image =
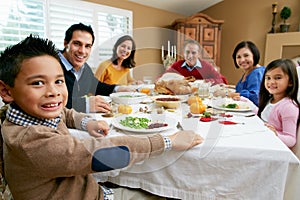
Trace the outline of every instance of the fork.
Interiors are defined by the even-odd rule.
[[[176,128],[180,130],[184,130],[180,122],[178,121]]]

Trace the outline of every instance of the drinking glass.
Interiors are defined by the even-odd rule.
[[[152,76],[144,76],[143,78],[143,82],[146,84],[152,84]]]

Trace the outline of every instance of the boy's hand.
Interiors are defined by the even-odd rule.
[[[92,121],[88,121],[86,126],[87,128],[87,130],[91,136],[96,137],[102,137],[107,135],[109,131],[109,126],[106,121],[100,120],[96,121],[90,120]]]
[[[181,151],[189,149],[203,142],[204,139],[198,134],[197,134],[193,131],[178,131],[178,132],[172,135],[168,136],[170,138],[172,145],[172,149],[177,151]]]

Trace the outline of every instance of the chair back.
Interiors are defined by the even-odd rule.
[[[297,66],[297,70],[298,80],[299,85],[297,98],[299,103],[300,101],[300,66]]]
[[[300,125],[299,123],[297,130],[296,139],[297,137],[296,141],[296,145],[291,149],[293,152],[298,158],[300,161]]]

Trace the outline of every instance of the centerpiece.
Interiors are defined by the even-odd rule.
[[[283,19],[283,24],[280,25],[280,32],[288,32],[290,25],[291,24],[286,23],[286,21],[291,15],[291,9],[289,7],[285,6],[284,6],[281,11],[280,14],[281,19]]]

